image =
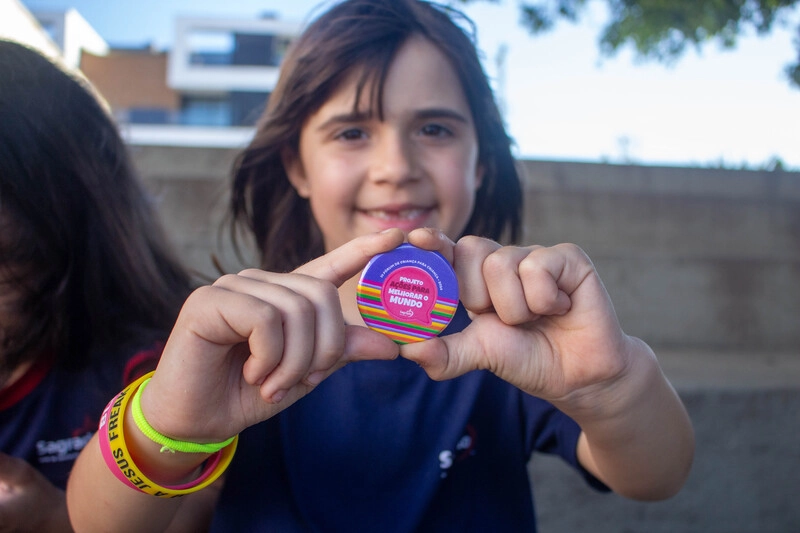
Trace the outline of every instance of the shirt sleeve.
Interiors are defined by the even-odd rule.
[[[525,428],[528,439],[526,452],[530,455],[535,452],[557,455],[574,468],[580,473],[589,486],[603,492],[610,492],[609,488],[581,465],[577,457],[577,443],[582,430],[575,421],[557,409],[550,403],[520,391],[523,412],[525,417]]]

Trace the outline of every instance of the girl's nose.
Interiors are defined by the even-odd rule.
[[[388,133],[381,136],[375,148],[371,168],[371,180],[377,183],[390,183],[398,185],[416,178],[416,161],[411,141],[396,133]]]

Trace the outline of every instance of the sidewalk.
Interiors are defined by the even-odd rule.
[[[694,463],[687,483],[678,495],[664,502],[647,503],[631,501],[616,495],[599,494],[587,487],[579,477],[560,461],[547,456],[535,455],[530,466],[541,533],[571,533],[587,531],[595,533],[797,533],[800,529],[800,507],[796,504],[800,489],[800,353],[740,353],[705,351],[657,351],[662,368],[684,401],[695,429],[696,449]]]

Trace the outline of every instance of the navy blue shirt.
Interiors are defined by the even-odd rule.
[[[350,364],[327,379],[316,390],[274,418],[242,432],[237,453],[229,469],[214,520],[213,531],[349,532],[356,531],[406,532],[435,531],[535,531],[535,517],[527,465],[533,451],[557,454],[582,471],[591,485],[607,490],[577,465],[576,447],[580,429],[575,422],[546,402],[526,394],[488,372],[475,371],[450,381],[434,382],[417,364],[401,358],[394,361],[367,361]],[[445,333],[460,331],[470,322],[462,308]]]
[[[147,371],[154,369],[161,351],[161,345],[148,340],[147,348],[128,346],[107,352],[103,358],[82,371],[67,371],[55,364],[52,358],[45,358],[36,364],[16,382],[0,393],[0,451],[25,460],[39,471],[58,488],[64,489],[74,461],[96,430],[102,411],[110,399],[130,382]]]

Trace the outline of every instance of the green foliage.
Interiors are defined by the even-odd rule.
[[[551,0],[553,1],[534,4],[521,3],[522,17],[523,24],[534,34],[551,29],[555,23],[557,18],[564,18],[573,22],[577,21],[581,10],[585,7],[586,0]]]
[[[610,56],[625,44],[633,46],[640,59],[671,63],[680,58],[689,45],[699,49],[710,40],[715,40],[728,49],[735,46],[738,37],[750,28],[761,34],[768,34],[776,23],[780,23],[800,0],[605,0],[609,7],[610,19],[600,36],[600,47],[602,54]],[[549,30],[561,19],[576,22],[588,0],[541,0],[534,2],[520,0],[522,24],[534,35]],[[798,53],[798,61],[787,66],[784,72],[792,86],[800,89],[800,26],[798,26],[798,36],[795,42]],[[477,0],[459,0],[464,4]]]

